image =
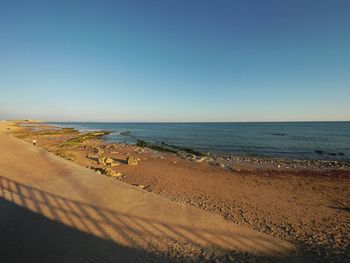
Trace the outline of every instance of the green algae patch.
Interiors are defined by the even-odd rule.
[[[73,128],[61,128],[59,129],[46,129],[34,130],[23,133],[16,134],[15,136],[21,139],[29,138],[34,137],[46,136],[65,135],[76,134],[79,132]]]
[[[82,143],[85,141],[94,139],[98,139],[102,137],[111,133],[110,131],[97,131],[95,132],[91,132],[83,133],[73,138],[67,140],[61,144],[61,147],[67,147],[74,146],[78,144]]]
[[[140,147],[145,147],[155,150],[163,152],[167,152],[176,153],[179,151],[170,148],[168,147],[159,146],[159,145],[150,144],[143,140],[138,139],[136,145]]]

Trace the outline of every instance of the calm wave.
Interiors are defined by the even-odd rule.
[[[106,139],[113,142],[125,142],[131,144],[136,143],[136,138],[144,140],[148,142],[159,144],[164,143],[184,147],[189,147],[199,151],[206,152],[230,154],[248,156],[263,156],[302,159],[349,160],[350,156],[350,122],[306,122],[274,123],[66,123],[60,122],[51,124],[67,127],[72,127],[82,130],[98,130],[103,129],[113,131]]]

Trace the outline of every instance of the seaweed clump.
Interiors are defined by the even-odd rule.
[[[161,144],[166,146],[154,145],[156,144],[151,144],[143,140],[138,139],[136,145],[140,147],[147,147],[151,149],[166,152],[177,153],[180,151],[186,152],[186,153],[198,156],[203,156],[203,153],[187,147],[182,147],[170,145],[165,144],[167,143],[161,142],[163,143]]]
[[[79,144],[87,140],[95,139],[100,138],[103,136],[110,134],[112,132],[106,131],[97,131],[93,132],[89,132],[81,134],[75,137],[65,141],[66,142],[62,143],[61,147],[74,146],[77,144]]]
[[[165,147],[158,145],[150,144],[143,140],[138,139],[136,145],[140,147],[145,147],[155,150],[165,152],[177,153],[179,151],[166,147]]]

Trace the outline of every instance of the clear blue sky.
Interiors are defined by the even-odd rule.
[[[81,121],[268,121],[311,120],[350,120],[350,0],[305,0],[207,1],[203,0],[143,1],[8,1],[0,0],[0,118],[33,118],[46,120]]]

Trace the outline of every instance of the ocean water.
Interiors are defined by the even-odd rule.
[[[141,139],[151,143],[158,144],[164,143],[170,145],[175,145],[181,147],[188,147],[199,151],[206,152],[228,154],[244,156],[260,156],[277,157],[297,159],[350,160],[350,122],[288,122],[254,123],[90,123],[86,122],[75,123],[71,122],[67,123],[60,122],[51,124],[67,127],[73,127],[83,131],[88,130],[109,130],[113,132],[105,138],[111,142],[125,142],[131,144],[135,144],[137,139]],[[130,134],[120,134],[127,131]]]

